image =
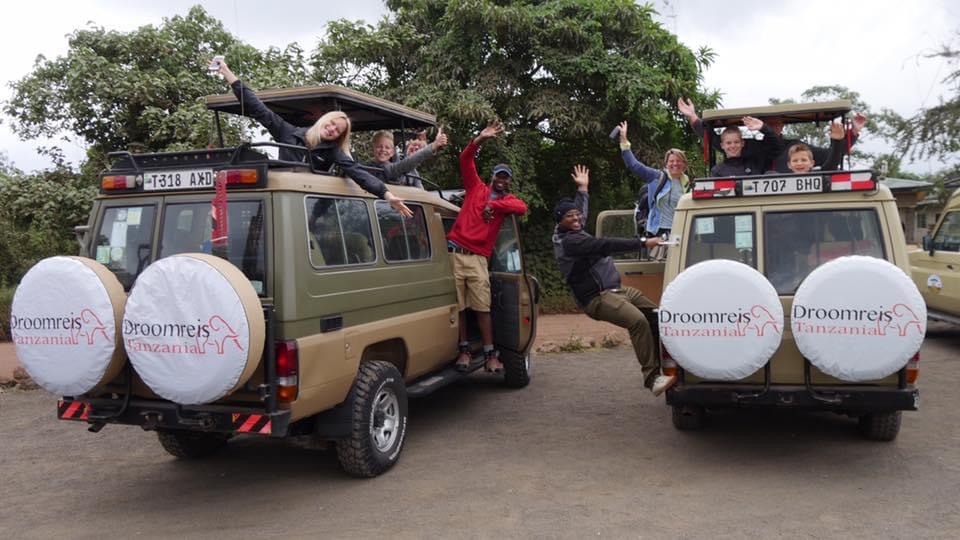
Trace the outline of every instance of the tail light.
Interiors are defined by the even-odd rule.
[[[277,397],[278,401],[288,403],[296,400],[298,396],[299,384],[298,371],[299,373],[299,356],[296,341],[283,341],[275,343],[275,371],[277,379]]]
[[[671,376],[677,376],[677,365],[667,349],[661,344],[661,369],[664,375]]]
[[[257,169],[230,169],[228,170],[221,170],[216,172],[216,181],[230,185],[237,184],[257,184],[259,177]]]
[[[908,384],[915,384],[919,376],[919,369],[920,355],[919,350],[908,362],[906,368],[906,378]]]
[[[137,176],[133,175],[108,175],[101,178],[101,188],[104,190],[133,189],[137,183]]]

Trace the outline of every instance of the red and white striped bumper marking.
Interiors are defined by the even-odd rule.
[[[871,190],[875,187],[875,183],[872,179],[871,173],[867,172],[858,172],[854,173],[836,174],[831,175],[831,191]]]
[[[58,418],[64,420],[87,421],[90,407],[88,404],[79,401],[66,402],[61,399],[58,403]]]
[[[272,432],[272,422],[269,416],[256,414],[232,414],[232,422],[234,431],[240,433],[252,433],[264,435],[270,435]]]

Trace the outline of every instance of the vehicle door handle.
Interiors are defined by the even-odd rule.
[[[948,264],[947,263],[946,268],[950,270],[955,270],[955,266],[952,264]]]

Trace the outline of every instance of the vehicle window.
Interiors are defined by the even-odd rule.
[[[605,215],[597,224],[597,237],[618,238],[635,238],[638,233],[636,222],[633,213],[621,215],[617,214]],[[616,260],[639,260],[641,255],[640,251],[633,251],[611,255]]]
[[[686,267],[706,260],[723,259],[740,262],[756,268],[755,253],[755,217],[753,213],[695,216],[690,230],[686,253]]]
[[[309,256],[314,267],[368,264],[375,262],[376,258],[368,209],[364,201],[356,199],[342,199],[306,197],[310,251]]]
[[[265,261],[264,247],[265,239],[263,205],[261,201],[229,201],[227,205],[228,225],[227,254],[229,261],[239,268],[251,282],[258,294],[264,293]],[[187,203],[169,204],[165,206],[161,228],[161,240],[157,257],[161,258],[182,253],[212,253],[211,239],[213,230],[210,202]]]
[[[389,262],[398,262],[429,259],[431,255],[429,239],[423,207],[419,205],[406,203],[414,215],[410,218],[403,218],[384,201],[377,201],[376,206],[378,222],[385,258]]]
[[[933,239],[933,249],[941,251],[949,251],[956,252],[960,251],[960,212],[954,211],[948,213],[943,220]]]
[[[860,210],[841,210],[786,212],[770,212],[765,214],[765,273],[779,294],[792,294],[811,271],[829,260],[848,255],[861,255],[884,258],[884,251],[877,212],[872,209]]]
[[[155,211],[155,206],[106,207],[95,241],[94,250],[96,260],[113,272],[125,289],[129,290],[138,275],[150,262],[153,238]]]
[[[515,225],[515,220],[509,217],[502,222],[502,224],[494,247],[493,256],[490,261],[490,271],[496,272],[515,273],[522,273],[521,255],[518,236]]]

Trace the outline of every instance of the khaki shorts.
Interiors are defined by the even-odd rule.
[[[468,307],[478,312],[490,312],[491,297],[487,258],[476,254],[465,254],[453,252],[451,256],[457,292],[459,310],[462,311]]]

